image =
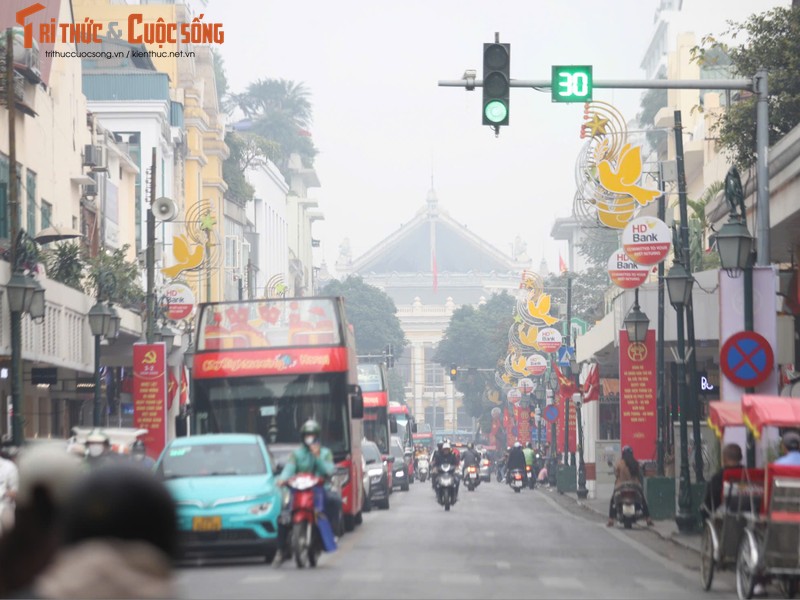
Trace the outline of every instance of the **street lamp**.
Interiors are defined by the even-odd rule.
[[[746,225],[746,211],[744,203],[744,197],[740,177],[736,167],[731,167],[725,179],[725,196],[730,206],[729,221],[721,227],[717,235],[717,244],[722,268],[727,272],[730,277],[736,277],[740,272],[744,271],[744,326],[746,331],[754,331],[753,286],[753,274],[752,261],[754,240]],[[755,444],[752,433],[748,431],[747,436],[747,467],[755,467]],[[753,393],[755,388],[747,388],[746,393]]]
[[[649,326],[649,319],[644,312],[641,311],[638,300],[638,287],[635,291],[635,300],[631,309],[624,319],[623,324],[627,332],[629,342],[634,343],[643,343],[646,339]]]
[[[88,313],[88,318],[91,331],[95,339],[94,354],[95,361],[94,366],[94,391],[93,414],[93,427],[100,427],[100,357],[101,337],[105,335],[109,328],[112,321],[113,314],[110,308],[98,297],[98,301],[92,306]]]
[[[22,407],[23,395],[22,340],[22,315],[29,312],[32,318],[38,320],[44,318],[44,288],[30,275],[26,275],[26,270],[32,274],[32,265],[36,262],[34,242],[22,229],[16,230],[17,219],[14,210],[11,211],[11,237],[14,241],[11,250],[11,275],[6,285],[10,313],[11,369],[11,406],[12,418],[11,429],[13,443],[18,446],[24,442],[23,415]],[[10,180],[14,181],[15,171],[11,170]],[[15,203],[15,200],[10,200],[9,204]]]
[[[117,311],[113,306],[109,305],[109,309],[111,314],[107,328],[104,334],[108,341],[111,342],[117,339],[120,333],[121,319]]]
[[[158,334],[157,335],[160,341],[164,342],[165,346],[165,350],[166,354],[170,353],[173,347],[176,334],[171,328],[170,329],[166,324],[162,325]]]
[[[666,277],[667,287],[670,302],[676,311],[677,327],[677,340],[678,392],[680,403],[680,456],[681,460],[678,501],[678,511],[676,515],[676,523],[680,531],[685,532],[692,531],[695,527],[695,518],[691,511],[692,504],[689,475],[688,432],[687,418],[689,409],[688,402],[689,393],[686,376],[686,366],[684,328],[684,308],[690,301],[692,278],[680,262],[675,262]]]

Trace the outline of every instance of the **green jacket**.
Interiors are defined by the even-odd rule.
[[[535,454],[532,448],[523,447],[523,453],[525,457],[525,461],[527,466],[533,466],[534,462]]]
[[[321,448],[319,457],[315,457],[304,444],[292,452],[278,479],[284,482],[297,473],[310,473],[326,479],[330,478],[335,471],[335,466],[332,453],[328,448],[324,447]]]

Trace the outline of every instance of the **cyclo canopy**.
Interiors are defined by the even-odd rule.
[[[759,439],[764,426],[783,427],[800,427],[800,398],[796,398],[777,396],[755,395],[743,395],[741,404],[742,419],[755,438]]]

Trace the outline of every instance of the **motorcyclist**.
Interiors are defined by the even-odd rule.
[[[615,466],[615,479],[614,493],[612,493],[609,509],[609,519],[606,526],[613,527],[616,517],[616,509],[614,501],[618,489],[626,485],[634,485],[639,488],[642,513],[646,520],[647,526],[652,526],[653,522],[649,514],[649,509],[643,491],[642,474],[638,461],[634,458],[633,449],[629,446],[625,446],[622,450],[622,456],[617,462]]]
[[[467,468],[471,466],[476,466],[477,468],[480,464],[481,457],[479,452],[474,448],[474,444],[471,442],[469,442],[466,449],[461,457],[462,468],[463,472],[466,472]]]
[[[324,511],[334,531],[338,531],[338,523],[341,513],[341,500],[336,492],[329,488],[328,484],[335,471],[335,467],[332,451],[320,444],[321,427],[315,420],[309,419],[302,426],[300,430],[302,445],[291,453],[277,480],[278,486],[283,486],[295,473],[310,473],[326,480],[324,504]],[[289,558],[286,548],[287,527],[279,522],[278,535],[278,546],[279,550],[276,556],[276,567]]]
[[[431,477],[431,485],[435,490],[435,483],[436,479],[433,475],[433,467],[437,460],[437,458],[441,453],[443,446],[444,442],[440,440],[437,445],[431,456],[429,461]]]
[[[114,461],[120,457],[114,453],[111,446],[110,439],[106,433],[99,429],[93,429],[86,438],[86,463],[90,469],[94,469]]]
[[[518,440],[509,452],[506,466],[507,472],[517,469],[521,470],[523,475],[523,481],[527,480],[526,471],[525,472],[526,460],[522,447],[522,445]]]
[[[523,455],[524,453],[526,467],[530,466],[532,471],[534,466],[535,458],[535,453],[532,447],[531,442],[527,442],[523,450]]]
[[[131,445],[131,458],[134,464],[146,470],[151,470],[155,464],[154,460],[146,454],[146,447],[143,441],[138,439]]]
[[[460,479],[458,475],[459,460],[453,452],[450,443],[445,440],[440,451],[436,453],[432,467],[433,478],[434,482],[438,482],[438,476],[440,468],[443,464],[449,464],[453,466],[456,485],[456,496],[457,496],[460,483]],[[439,483],[434,483],[433,487],[436,488]]]
[[[500,481],[504,481],[506,477],[507,473],[507,463],[509,454],[512,447],[508,446],[502,455],[497,459],[496,463],[497,473]]]

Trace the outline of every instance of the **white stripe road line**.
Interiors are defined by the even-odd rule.
[[[450,574],[440,574],[440,581],[445,584],[479,585],[481,582],[481,577],[478,575],[470,573]]]
[[[509,562],[507,561],[497,561],[496,564],[497,568],[501,570],[510,570],[511,566]]]
[[[538,576],[538,578],[545,587],[552,588],[556,588],[576,590],[581,590],[585,587],[583,583],[573,577]]]
[[[247,576],[240,580],[241,583],[247,584],[254,583],[258,584],[265,583],[274,583],[282,580],[285,578],[285,574],[276,573],[269,573],[271,574],[255,575]]]

